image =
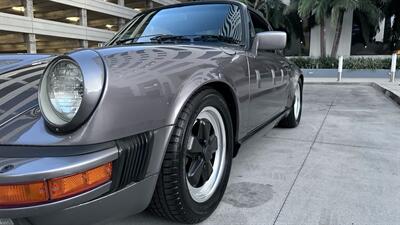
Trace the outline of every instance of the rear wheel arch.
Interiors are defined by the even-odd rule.
[[[302,84],[304,85],[304,75],[302,74],[300,74],[299,79],[300,79]]]

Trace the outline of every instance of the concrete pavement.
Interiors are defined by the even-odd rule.
[[[326,225],[357,224],[400,224],[400,107],[378,90],[368,85],[334,85],[306,84],[304,90],[304,105],[301,125],[295,129],[284,129],[276,128],[269,132],[262,130],[244,144],[233,164],[230,180],[224,199],[214,214],[202,224],[216,224],[220,225],[231,224],[264,224],[295,225],[322,224]],[[133,216],[111,223],[107,225],[147,224],[173,224],[165,220],[146,213]]]

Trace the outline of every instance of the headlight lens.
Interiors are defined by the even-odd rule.
[[[84,84],[83,77],[82,73],[80,69],[76,64],[69,60],[61,60],[56,63],[48,73],[47,84],[47,94],[50,101],[52,107],[55,112],[62,120],[66,122],[70,122],[74,117],[77,113],[81,105],[84,91]]]
[[[82,126],[85,122],[89,120],[101,98],[105,84],[105,67],[100,55],[96,52],[91,50],[86,50],[82,51],[77,51],[70,54],[58,57],[52,60],[47,67],[40,82],[38,96],[40,108],[47,127],[54,132],[63,133],[71,132]]]

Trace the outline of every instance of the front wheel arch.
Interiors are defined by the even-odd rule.
[[[232,160],[234,141],[234,137],[232,121],[229,109],[222,95],[214,89],[207,88],[201,91],[188,101],[179,117],[179,122],[175,126],[172,137],[169,143],[168,147],[159,176],[157,186],[154,193],[152,202],[148,209],[155,214],[175,221],[187,223],[197,223],[205,219],[214,211],[221,200],[227,184],[229,177]],[[219,113],[226,115],[225,119],[227,145],[226,149],[227,153],[225,157],[227,161],[224,168],[221,182],[216,191],[209,200],[203,203],[196,202],[190,197],[189,192],[186,188],[187,182],[182,175],[186,175],[184,171],[185,167],[184,155],[185,151],[181,146],[187,146],[189,139],[187,131],[189,125],[193,125],[193,116],[197,116],[200,111],[204,106],[211,106],[218,109]]]
[[[231,117],[234,130],[234,136],[235,146],[233,154],[233,157],[236,157],[238,153],[240,146],[239,141],[238,143],[239,135],[239,127],[240,121],[239,110],[237,100],[237,98],[234,92],[231,87],[226,84],[222,82],[215,82],[207,84],[203,87],[204,89],[209,88],[213,89],[219,92],[224,98],[228,106],[231,113]]]
[[[240,124],[240,113],[238,101],[238,98],[235,93],[234,88],[227,83],[223,81],[219,80],[215,80],[204,83],[193,89],[193,87],[189,94],[184,94],[187,96],[181,98],[177,97],[176,101],[176,105],[175,109],[180,109],[172,112],[172,124],[176,124],[178,117],[182,111],[187,102],[196,95],[202,91],[206,89],[211,89],[215,90],[221,94],[226,102],[228,106],[231,113],[231,117],[234,130],[234,136],[235,146],[233,156],[236,157],[240,147],[240,143],[238,142],[239,138]],[[185,93],[188,89],[184,90],[181,90],[180,93]],[[186,101],[179,101],[184,98]]]

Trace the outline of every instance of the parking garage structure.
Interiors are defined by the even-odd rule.
[[[172,4],[178,3],[178,0],[0,0],[0,53],[61,53],[79,48],[95,47],[100,43],[108,41],[111,37],[131,19],[137,14],[146,9]]]

